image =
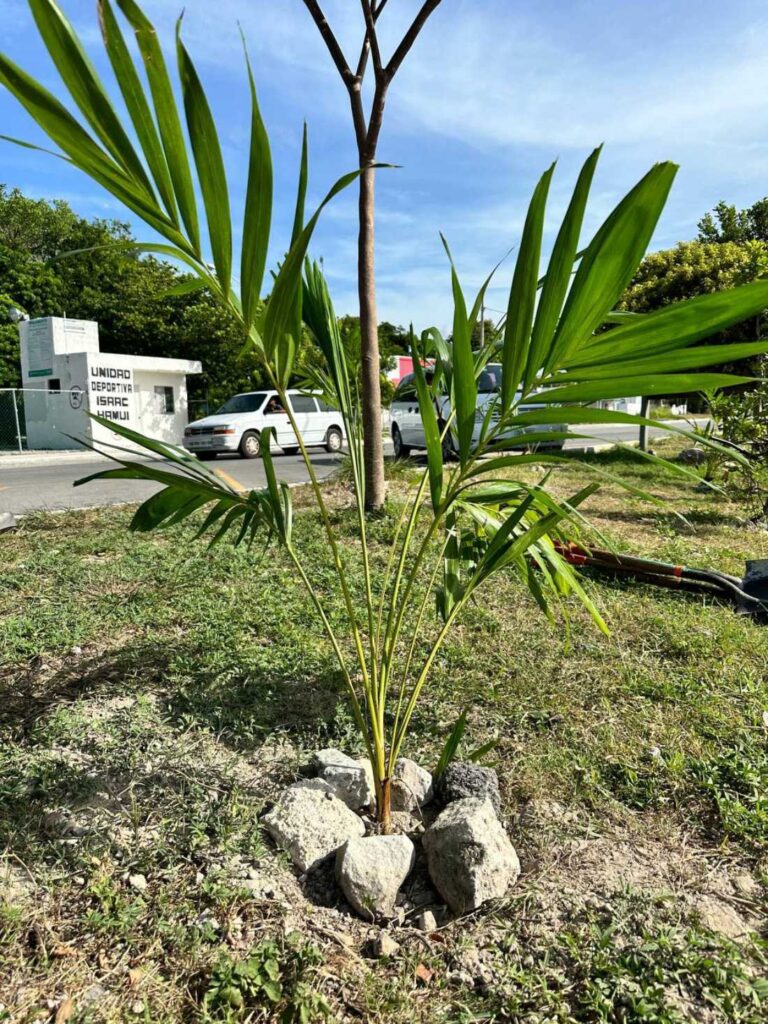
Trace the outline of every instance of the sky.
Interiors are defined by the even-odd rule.
[[[377,274],[379,318],[398,324],[449,328],[452,312],[449,271],[438,233],[447,235],[466,291],[474,293],[490,269],[518,243],[527,204],[538,177],[554,159],[558,164],[550,195],[544,250],[552,243],[581,164],[595,145],[604,144],[584,229],[586,241],[615,204],[655,161],[674,160],[681,168],[651,248],[661,248],[695,236],[698,219],[721,198],[743,207],[768,194],[768,4],[763,0],[442,0],[391,87],[378,159],[399,166],[377,173]],[[318,202],[338,176],[358,166],[348,103],[341,81],[301,0],[186,0],[183,34],[208,93],[219,128],[238,222],[247,172],[249,103],[238,22],[248,42],[275,162],[276,199],[271,257],[277,259],[288,243],[295,193],[302,125],[307,120],[310,143],[309,205]],[[142,241],[153,236],[108,194],[60,161],[0,142],[0,182],[38,198],[65,198],[80,215],[126,219]],[[310,251],[323,263],[338,313],[356,313],[356,204],[353,186],[324,211]],[[63,100],[64,91],[36,31],[25,0],[0,0],[1,48]],[[324,0],[324,10],[351,62],[357,58],[363,30],[359,0]],[[102,53],[94,0],[59,0],[106,80],[113,86]],[[384,56],[391,52],[419,6],[416,0],[390,0],[379,22]],[[40,142],[43,137],[8,92],[0,91],[0,133]],[[169,49],[182,0],[143,0]],[[495,319],[505,307],[514,264],[514,250],[498,270],[486,301]]]

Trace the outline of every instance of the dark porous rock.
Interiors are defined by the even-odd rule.
[[[676,458],[677,462],[687,465],[698,466],[705,464],[707,460],[707,453],[702,449],[694,447],[690,447],[680,451]]]
[[[453,761],[446,768],[436,783],[436,794],[438,801],[443,807],[455,801],[468,798],[486,799],[490,801],[497,815],[500,814],[501,807],[498,776],[494,770],[466,762]]]

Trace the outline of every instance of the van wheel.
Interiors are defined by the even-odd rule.
[[[247,431],[242,438],[239,447],[239,452],[242,458],[253,459],[258,458],[260,454],[261,446],[259,434],[253,431]]]
[[[211,461],[215,460],[217,456],[216,453],[210,452],[197,452],[197,458],[201,461]]]
[[[342,448],[343,438],[341,431],[336,427],[330,427],[327,432],[325,440],[325,445],[327,452],[332,453],[340,452]]]
[[[408,457],[411,452],[411,448],[403,443],[402,437],[398,426],[395,423],[392,427],[392,436],[394,451],[394,455],[396,459],[403,459]]]
[[[298,446],[283,446],[282,448],[283,454],[291,456],[296,455],[299,450]]]

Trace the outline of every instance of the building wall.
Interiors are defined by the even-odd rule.
[[[181,360],[155,359],[99,352],[98,324],[82,321],[70,321],[59,318],[45,318],[20,324],[22,375],[28,447],[35,449],[72,449],[78,445],[70,438],[126,444],[105,426],[93,422],[86,413],[91,412],[159,440],[180,445],[188,417],[186,373],[201,371],[200,364]],[[172,389],[168,396],[157,391],[165,388]]]
[[[119,423],[157,440],[180,445],[184,429],[188,421],[188,401],[185,375],[177,372],[138,370],[131,367],[131,357],[101,354],[88,357],[90,391],[89,398],[92,412]],[[92,428],[94,441],[116,442],[115,435],[104,425],[93,423]],[[172,388],[174,413],[165,412],[163,398],[156,392],[157,388]]]

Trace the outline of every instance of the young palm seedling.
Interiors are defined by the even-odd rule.
[[[366,533],[362,430],[356,381],[350,379],[334,308],[320,269],[305,256],[322,206],[355,178],[357,171],[337,181],[316,213],[304,224],[308,156],[304,145],[292,241],[265,303],[261,299],[272,208],[272,169],[269,145],[248,66],[252,105],[248,182],[245,205],[239,291],[233,288],[231,211],[225,171],[213,116],[192,61],[177,31],[177,56],[191,158],[166,64],[153,27],[133,0],[116,0],[136,36],[141,64],[134,63],[109,0],[99,0],[102,34],[139,150],[128,134],[71,27],[53,0],[29,0],[42,37],[80,114],[80,119],[6,57],[0,57],[0,80],[21,102],[67,160],[106,188],[167,241],[137,247],[180,260],[196,275],[191,286],[206,288],[236,317],[290,418],[316,500],[346,614],[343,631],[331,622],[327,606],[293,542],[291,490],[277,479],[270,452],[270,430],[260,437],[267,486],[248,492],[183,450],[104,420],[129,446],[108,445],[103,452],[118,465],[94,477],[152,480],[162,487],[133,515],[132,530],[147,531],[195,518],[196,535],[245,544],[276,542],[295,566],[332,646],[375,777],[378,818],[386,831],[390,818],[390,779],[441,646],[469,600],[498,573],[515,572],[547,615],[552,601],[574,594],[606,629],[574,571],[555,547],[579,534],[584,522],[578,506],[600,485],[594,478],[567,499],[555,498],[547,475],[565,456],[552,449],[569,437],[587,437],[593,424],[645,424],[643,417],[592,407],[596,400],[719,389],[745,378],[701,370],[768,350],[768,341],[724,345],[696,344],[768,307],[768,280],[706,295],[640,317],[612,312],[645,253],[675,176],[674,164],[654,166],[618,204],[586,246],[579,239],[599,149],[591,154],[582,168],[543,275],[540,266],[546,203],[554,165],[545,172],[533,193],[519,246],[500,352],[494,341],[477,353],[470,345],[488,282],[469,306],[452,263],[453,331],[450,343],[430,329],[414,347],[415,381],[428,465],[400,513],[385,573],[373,573]],[[304,324],[311,331],[324,357],[318,384],[344,417],[352,471],[361,566],[352,568],[341,546],[287,396]],[[195,165],[212,260],[203,246],[192,170]],[[479,399],[480,383],[491,361],[499,387]],[[522,468],[543,465],[542,479],[527,483]],[[156,457],[150,462],[131,461],[136,445]]]

